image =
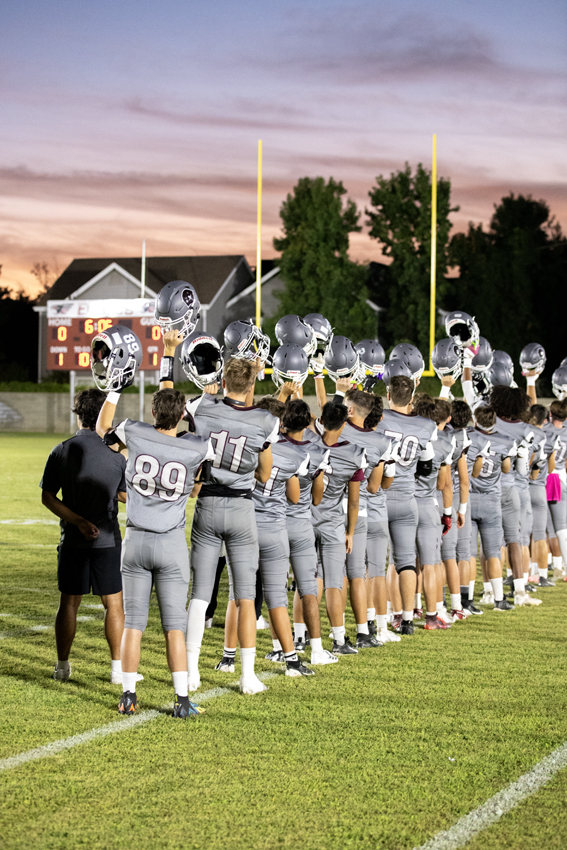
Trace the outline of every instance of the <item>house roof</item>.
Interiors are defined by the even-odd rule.
[[[157,294],[166,283],[175,280],[184,280],[194,284],[202,304],[209,304],[229,275],[242,261],[247,264],[244,255],[148,257],[146,261],[146,285]],[[141,261],[140,257],[118,258],[103,258],[75,259],[70,264],[47,292],[38,301],[39,306],[45,306],[48,300],[62,300],[70,298],[72,294],[111,264],[116,263],[139,281],[141,274]],[[249,281],[243,281],[239,288],[245,287]]]

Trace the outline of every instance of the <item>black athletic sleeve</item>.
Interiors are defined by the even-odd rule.
[[[427,461],[418,461],[415,476],[418,477],[426,477],[431,475],[433,467],[433,460]]]

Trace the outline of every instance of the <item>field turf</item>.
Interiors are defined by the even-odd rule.
[[[567,740],[566,641],[567,583],[538,593],[544,605],[498,615],[491,611],[433,635],[418,629],[412,637],[317,670],[313,680],[290,679],[262,657],[271,648],[267,632],[258,632],[258,671],[275,673],[265,694],[245,698],[237,692],[238,672],[232,677],[213,672],[223,646],[222,618],[227,589],[225,580],[214,628],[206,631],[201,666],[207,713],[196,721],[174,721],[165,710],[141,725],[1,772],[0,842],[4,848],[206,848],[212,850],[291,848],[295,850],[399,850],[417,847],[492,796]],[[72,656],[73,680],[65,685],[51,680],[55,658],[53,622],[58,601],[54,560],[59,528],[40,502],[39,480],[48,451],[59,439],[56,435],[0,435],[0,634],[1,759],[121,720],[116,711],[120,688],[109,684],[109,659],[103,635],[102,616],[96,597],[85,597]],[[467,845],[475,850],[547,850],[567,847],[567,778],[564,770],[553,781]],[[155,602],[142,646],[143,682],[137,687],[141,711],[171,706],[172,693]],[[350,611],[346,631],[354,636]]]

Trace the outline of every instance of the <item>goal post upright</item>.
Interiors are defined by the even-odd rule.
[[[433,133],[432,142],[431,216],[431,252],[430,275],[430,316],[429,339],[429,369],[422,374],[426,376],[435,376],[432,363],[431,356],[435,343],[436,296],[436,259],[437,237],[437,136]]]
[[[258,147],[257,189],[257,240],[256,273],[256,326],[261,327],[261,236],[262,214],[262,140],[258,140]]]

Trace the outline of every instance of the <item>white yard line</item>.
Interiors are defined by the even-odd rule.
[[[32,633],[36,633],[43,632],[47,631],[53,628],[53,626],[39,625],[28,627],[23,627],[6,632],[0,632],[0,640],[8,638],[17,637]]]
[[[510,811],[525,799],[534,794],[554,777],[558,772],[567,767],[567,741],[517,780],[496,794],[479,807],[463,817],[451,828],[438,834],[415,850],[455,850],[462,847],[478,834],[496,822],[505,814]]]
[[[121,719],[100,727],[21,753],[17,755],[0,760],[0,771],[15,768],[34,760],[52,756],[58,753],[106,736],[126,731],[163,715],[164,711],[171,709],[171,704],[165,706],[160,710],[148,710],[140,712],[132,717]],[[191,699],[201,703],[214,698],[235,694],[234,688],[216,687],[200,693],[190,695]],[[278,674],[271,672],[258,674],[262,682],[272,678]],[[239,683],[232,682],[233,687]]]
[[[36,524],[43,525],[59,525],[59,520],[54,520],[38,518],[31,519],[32,518],[23,520],[19,519],[8,519],[0,520],[0,524],[5,525],[17,525],[21,526],[36,525]]]

